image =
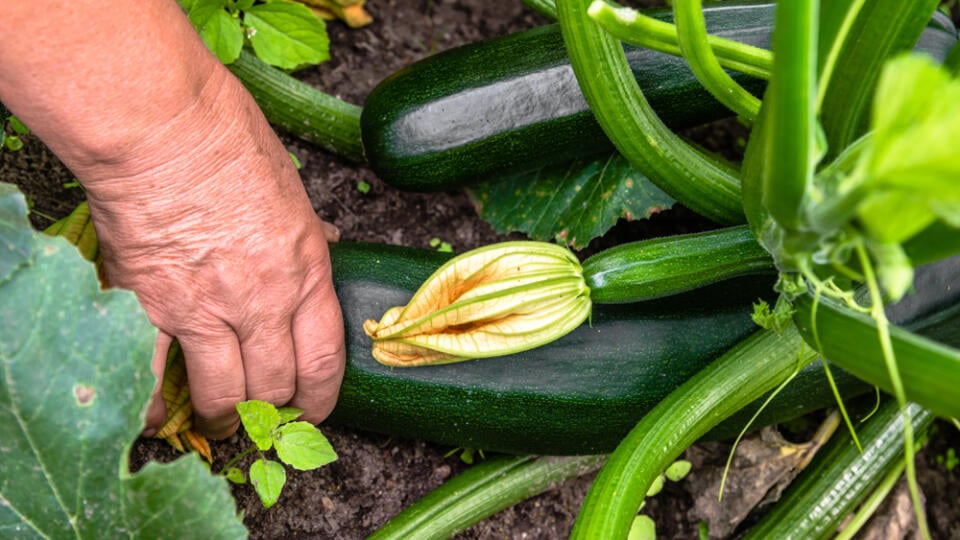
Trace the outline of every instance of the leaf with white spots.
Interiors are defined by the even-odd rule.
[[[537,240],[562,242],[576,249],[584,247],[593,239],[602,235],[617,223],[618,219],[643,219],[672,206],[675,201],[652,183],[618,154],[597,160],[582,160],[488,181],[471,188],[470,193],[481,217],[487,221],[500,233],[522,232]]]
[[[0,185],[0,360],[0,538],[101,538],[108,537],[165,538],[237,538],[245,535],[225,481],[210,474],[197,457],[185,458],[167,465],[150,464],[134,475],[125,468],[129,451],[143,425],[144,411],[155,381],[149,366],[156,334],[131,291],[101,290],[94,269],[67,240],[46,236],[30,229],[23,196],[8,184]]]

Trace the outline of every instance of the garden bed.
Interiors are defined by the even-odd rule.
[[[292,472],[276,506],[265,511],[250,486],[236,486],[233,492],[253,538],[363,538],[403,508],[466,467],[453,448],[322,425],[341,459],[329,466],[312,472]],[[365,29],[351,30],[338,23],[330,23],[332,61],[298,74],[304,81],[358,106],[377,82],[408,63],[450,47],[546,23],[516,0],[398,1],[373,0],[367,5],[375,23]],[[436,237],[459,252],[506,238],[478,218],[468,197],[462,192],[427,194],[402,193],[385,186],[365,166],[349,163],[300,140],[285,136],[283,140],[304,166],[300,172],[319,216],[339,226],[344,241],[366,241],[427,248]],[[591,479],[586,476],[501,513],[462,534],[461,538],[561,538],[567,535]],[[1,178],[19,184],[42,214],[61,217],[83,196],[78,189],[62,188],[73,177],[33,139],[28,137],[26,148],[18,153],[0,152]],[[956,469],[950,473],[935,459],[960,446],[960,433],[941,423],[938,436],[918,459],[921,486],[927,497],[931,526],[938,538],[960,538],[960,480]],[[644,511],[655,518],[662,538],[695,538],[698,518],[690,514],[700,473],[695,469],[685,482],[670,484]],[[658,214],[651,222],[621,224],[613,233],[619,240],[641,238],[705,225],[682,208]],[[132,462],[136,465],[153,459],[171,460],[176,454],[161,441],[142,440],[133,449]],[[737,143],[727,124],[696,132],[697,137],[720,150],[735,151]],[[245,444],[236,436],[213,445],[216,470]],[[711,445],[711,459],[723,463],[726,445]],[[47,225],[43,217],[36,216],[37,226]],[[885,517],[898,516],[896,509],[887,511]],[[369,191],[357,187],[363,182],[370,186]]]

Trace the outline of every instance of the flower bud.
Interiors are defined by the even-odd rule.
[[[379,322],[367,319],[363,329],[374,340],[373,355],[377,361],[389,366],[411,366],[450,363],[464,360],[510,354],[537,347],[557,339],[579,326],[590,315],[591,303],[579,261],[568,249],[554,244],[529,241],[519,241],[494,244],[459,255],[442,266],[423,284],[406,306],[389,308]]]

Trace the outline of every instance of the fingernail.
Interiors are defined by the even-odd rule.
[[[141,436],[145,438],[149,438],[155,436],[158,430],[155,428],[147,428],[142,431]]]

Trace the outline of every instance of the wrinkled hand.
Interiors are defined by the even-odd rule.
[[[337,230],[316,217],[292,160],[249,97],[234,80],[224,76],[208,84],[197,104],[112,163],[97,164],[85,182],[110,284],[135,291],[153,324],[160,329],[152,368],[161,379],[170,340],[176,337],[184,352],[192,400],[199,430],[209,437],[224,437],[236,431],[239,421],[234,404],[251,398],[305,409],[303,419],[319,423],[334,407],[344,367],[343,323],[332,283],[327,238]],[[156,391],[147,418],[148,431],[164,421],[163,403]]]

